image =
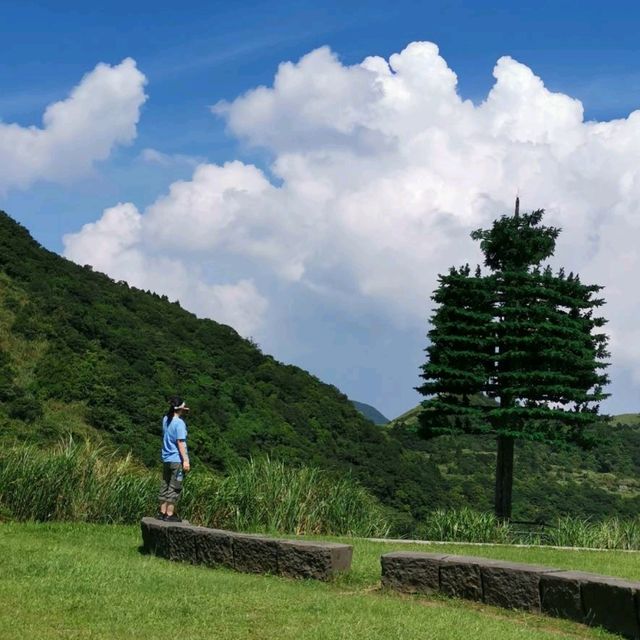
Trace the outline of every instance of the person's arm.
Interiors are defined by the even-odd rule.
[[[185,472],[190,471],[190,463],[185,440],[178,440],[177,443],[182,462],[182,465]]]

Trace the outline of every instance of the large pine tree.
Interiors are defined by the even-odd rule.
[[[599,402],[609,395],[602,391],[608,380],[606,373],[607,337],[601,330],[606,320],[593,314],[605,301],[597,296],[602,287],[583,284],[577,275],[555,272],[541,264],[553,254],[560,229],[541,225],[543,210],[520,215],[517,200],[515,214],[497,219],[489,230],[476,230],[470,237],[480,241],[488,273],[483,275],[479,266],[473,273],[469,267],[451,268],[448,274],[439,276],[439,285],[432,297],[436,304],[429,333],[428,360],[422,368],[424,383],[416,389],[427,397],[420,418],[420,432],[425,438],[448,433],[494,434],[497,439],[495,511],[499,518],[511,518],[514,441],[520,439],[556,444],[587,444],[589,427],[604,417],[599,415]],[[478,402],[482,397],[493,402]]]

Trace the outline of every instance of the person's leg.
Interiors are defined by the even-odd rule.
[[[165,517],[167,514],[168,501],[171,495],[171,489],[170,485],[172,476],[172,469],[169,463],[163,463],[163,474],[162,481],[159,493],[159,516]]]
[[[166,519],[175,516],[176,505],[179,500],[181,494],[183,477],[182,465],[179,463],[171,463],[171,475],[169,483],[169,488],[167,494],[167,504]]]

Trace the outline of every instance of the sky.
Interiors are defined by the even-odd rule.
[[[230,325],[283,362],[296,364],[392,419],[415,405],[436,277],[453,265],[482,261],[470,232],[511,211],[516,193],[524,210],[546,208],[547,221],[562,228],[553,263],[603,286],[611,339],[610,398],[602,408],[613,413],[640,411],[640,299],[635,281],[640,270],[640,60],[637,33],[640,5],[630,2],[293,2],[112,2],[92,6],[85,2],[0,2],[0,207],[28,228],[45,247],[140,287],[168,295],[193,312]]]

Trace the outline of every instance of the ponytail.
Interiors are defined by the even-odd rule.
[[[173,396],[169,399],[169,403],[170,403],[168,411],[165,416],[167,420],[167,427],[173,419],[175,412],[175,407],[179,407],[183,402],[181,398]]]

